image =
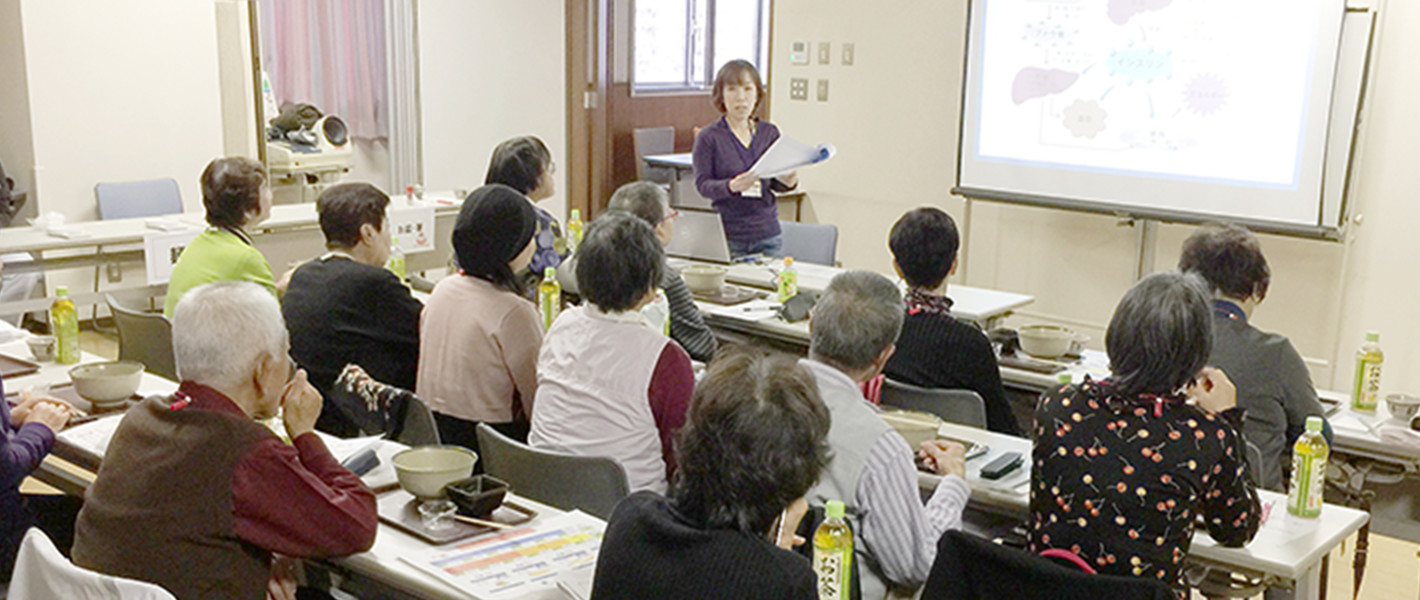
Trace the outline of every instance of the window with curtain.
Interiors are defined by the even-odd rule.
[[[769,0],[633,0],[632,65],[633,89],[638,92],[697,91],[709,88],[719,67],[732,59],[745,59],[756,65],[767,82]]]
[[[386,73],[385,0],[259,0],[263,66],[269,77],[278,106],[288,103],[307,103],[344,120],[352,137],[366,139],[388,138],[389,132],[387,108],[389,104]]]

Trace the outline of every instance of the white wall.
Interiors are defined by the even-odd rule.
[[[771,117],[786,134],[811,142],[831,141],[840,149],[834,161],[800,174],[810,197],[807,220],[840,225],[840,258],[846,266],[890,272],[892,260],[885,241],[891,225],[906,209],[925,204],[939,206],[964,223],[964,204],[948,192],[954,181],[966,0],[893,0],[864,11],[859,0],[775,0]],[[1420,390],[1420,339],[1419,297],[1420,243],[1408,230],[1420,221],[1420,204],[1412,200],[1420,185],[1420,172],[1412,164],[1420,117],[1409,107],[1420,93],[1420,82],[1404,71],[1404,63],[1420,60],[1420,7],[1411,2],[1386,2],[1365,127],[1360,140],[1353,199],[1366,221],[1343,243],[1260,236],[1273,270],[1272,291],[1253,319],[1259,327],[1288,335],[1309,362],[1318,386],[1348,390],[1354,352],[1366,328],[1380,329],[1388,358],[1383,392]],[[1138,232],[1110,217],[974,202],[960,282],[1032,294],[1038,298],[1012,322],[1050,320],[1071,324],[1090,334],[1097,349],[1114,306],[1133,281]],[[794,40],[833,42],[833,65],[788,65],[788,46]],[[1152,270],[1170,269],[1191,226],[1160,226]],[[789,78],[810,77],[810,102],[788,100]],[[830,79],[830,101],[813,101],[814,79]],[[856,65],[840,65],[841,42],[855,42]]]
[[[556,176],[558,193],[540,205],[565,220],[567,178],[565,31],[564,4],[561,0],[423,0],[418,7],[423,172],[425,189],[475,188],[483,183],[491,152],[500,141],[519,135],[537,135],[548,145],[559,167]]]
[[[201,207],[198,179],[206,163],[224,152],[214,3],[188,0],[143,0],[139,2],[112,2],[104,0],[21,0],[31,125],[33,129],[35,184],[40,210],[61,212],[73,221],[98,218],[92,187],[98,182],[173,177],[179,182],[188,210]]]
[[[29,118],[29,101],[20,0],[0,0],[0,163],[4,164],[7,176],[15,180],[16,191],[27,192],[32,191],[33,180],[31,166],[34,162],[33,138]],[[21,215],[33,214],[33,194]]]

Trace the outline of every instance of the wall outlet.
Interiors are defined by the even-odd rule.
[[[817,85],[816,96],[818,102],[827,102],[829,94],[829,79],[817,79]]]
[[[854,64],[854,58],[855,50],[854,43],[850,42],[845,42],[841,44],[842,48],[842,65],[846,66],[850,66]]]
[[[831,60],[831,42],[818,42],[818,64],[825,65],[830,64]]]
[[[807,101],[808,97],[808,78],[791,78],[790,82],[789,95],[791,100]]]

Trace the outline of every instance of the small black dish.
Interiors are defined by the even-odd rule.
[[[479,518],[486,518],[503,503],[505,496],[509,490],[509,483],[485,474],[481,474],[446,484],[445,490],[449,498],[458,508],[458,513],[467,516]]]

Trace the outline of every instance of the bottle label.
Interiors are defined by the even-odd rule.
[[[560,314],[560,291],[549,289],[545,289],[540,292],[541,307],[543,315],[544,325],[544,330],[549,329],[551,325]]]
[[[851,550],[843,549],[828,550],[815,547],[814,552],[814,569],[817,579],[818,596],[820,600],[837,600],[849,598],[849,589],[851,569]]]
[[[1357,408],[1370,410],[1376,408],[1379,395],[1382,363],[1362,359],[1358,361],[1354,390],[1353,405]]]
[[[779,279],[778,299],[782,303],[797,295],[798,291],[797,282],[797,273],[790,271],[780,272]]]
[[[1289,512],[1295,515],[1305,517],[1315,517],[1320,514],[1324,498],[1325,471],[1327,462],[1327,457],[1307,454],[1301,451],[1294,451],[1292,474],[1289,488],[1288,505]]]

